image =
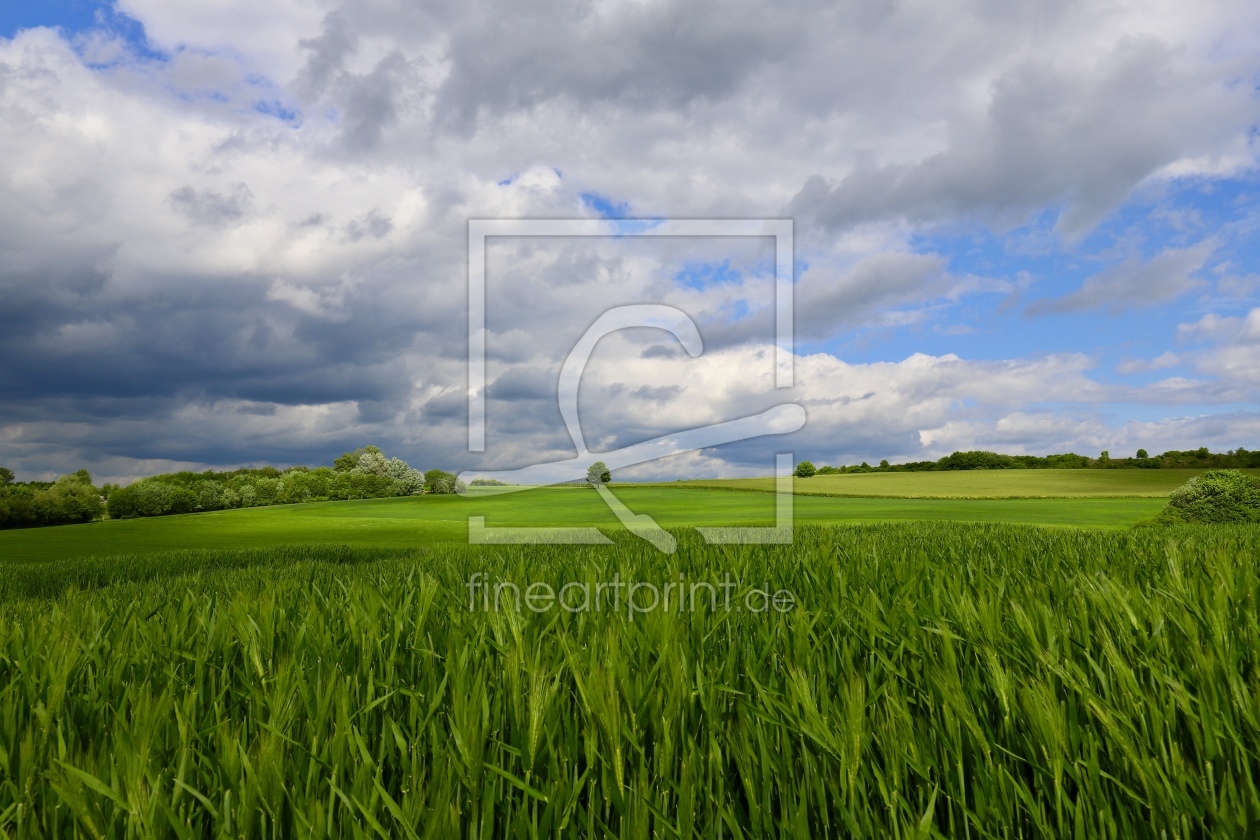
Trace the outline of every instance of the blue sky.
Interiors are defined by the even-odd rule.
[[[755,4],[723,3],[724,29],[694,27],[694,3],[610,4],[599,13],[553,0],[537,0],[487,16],[472,8],[369,8],[323,0],[264,6],[239,0],[125,0],[121,3],[8,3],[0,11],[0,190],[0,292],[14,325],[0,341],[0,462],[30,477],[85,467],[117,480],[169,468],[320,462],[370,440],[418,465],[507,467],[569,451],[554,400],[558,365],[586,324],[618,303],[667,302],[686,311],[705,335],[706,353],[692,361],[646,333],[605,340],[583,383],[586,436],[610,447],[759,411],[781,398],[807,406],[808,425],[789,439],[754,441],[642,468],[638,476],[763,474],[776,446],[820,462],[921,460],[964,447],[1030,452],[1260,446],[1260,255],[1257,228],[1260,10],[1242,0],[1199,5],[1029,3],[1022,16],[995,15],[983,2],[903,2],[879,20],[853,20],[843,8],[805,2],[766,16]],[[464,370],[469,218],[588,218],[616,220],[611,242],[497,241],[490,246],[489,451],[466,452]],[[791,218],[795,225],[797,384],[790,393],[759,392],[768,347],[773,266],[766,245],[642,240],[632,235],[663,218]]]

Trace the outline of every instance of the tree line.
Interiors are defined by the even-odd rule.
[[[50,482],[15,482],[13,471],[0,467],[0,528],[31,527],[93,521],[107,512],[111,520],[316,501],[346,500],[456,493],[463,487],[453,474],[436,468],[423,473],[399,458],[387,458],[377,446],[366,446],[338,457],[332,467],[294,467],[283,470],[271,466],[227,471],[181,472],[145,477],[125,486],[112,485],[92,486],[90,474],[85,469]]]
[[[34,527],[89,522],[101,516],[104,509],[102,490],[94,486],[89,471],[83,470],[63,476],[52,482],[17,482],[11,469],[0,467],[0,528]]]
[[[1097,458],[1070,453],[1054,454],[1043,456],[1009,455],[986,451],[956,451],[937,460],[890,464],[886,459],[873,467],[866,462],[855,465],[824,466],[818,467],[808,461],[800,462],[794,473],[795,477],[806,478],[819,475],[880,472],[912,472],[972,470],[1031,469],[1144,469],[1177,468],[1222,469],[1260,468],[1260,452],[1240,448],[1222,453],[1212,453],[1206,446],[1195,450],[1171,450],[1153,457],[1144,449],[1137,450],[1134,457],[1112,458],[1105,449]]]

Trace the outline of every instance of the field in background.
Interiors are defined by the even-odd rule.
[[[584,488],[541,488],[512,493],[483,492],[469,496],[429,496],[277,506],[35,529],[0,531],[0,563],[56,560],[93,555],[135,554],[186,549],[229,549],[301,544],[336,544],[404,548],[467,541],[467,516],[484,515],[488,526],[597,526],[612,534],[623,529],[595,491]],[[1079,499],[992,499],[988,500],[833,498],[805,495],[794,500],[797,523],[830,524],[919,520],[990,522],[1124,528],[1155,515],[1164,503],[1156,498]],[[619,485],[615,493],[633,512],[651,514],[661,526],[679,528],[710,525],[769,525],[774,523],[774,498],[772,494],[648,485]]]
[[[897,498],[1017,498],[1164,497],[1204,469],[1049,470],[1007,470],[877,473],[826,475],[794,480],[795,494]],[[774,488],[774,478],[750,478],[676,482],[661,486],[768,491]],[[1260,470],[1245,469],[1243,473],[1260,475]]]
[[[1125,837],[1253,836],[1260,821],[1257,697],[1260,637],[1260,529],[1223,527],[1116,531],[919,523],[799,530],[796,547],[707,547],[683,530],[678,554],[667,557],[623,533],[614,547],[442,547],[410,552],[327,547],[169,554],[46,563],[0,580],[0,827],[2,836],[477,836],[481,837],[952,836]],[[732,610],[654,613],[470,611],[465,583],[473,572],[511,583],[719,581],[724,572],[739,581]],[[798,606],[787,614],[740,609],[751,585],[792,591]]]

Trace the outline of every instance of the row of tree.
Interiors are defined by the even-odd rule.
[[[53,482],[16,482],[12,470],[0,467],[0,528],[16,528],[89,522],[101,516],[104,509],[101,490],[93,486],[91,476],[86,469],[61,477]]]
[[[1213,453],[1203,447],[1196,450],[1171,450],[1153,458],[1145,449],[1139,449],[1132,458],[1111,458],[1108,451],[1104,451],[1096,458],[1070,453],[1042,456],[1008,455],[987,451],[957,451],[934,461],[922,461],[894,464],[884,460],[874,467],[865,462],[855,465],[826,466],[818,467],[808,461],[801,462],[793,473],[798,477],[807,478],[816,475],[879,472],[907,472],[1014,469],[1115,469],[1204,468],[1217,469],[1260,468],[1260,452],[1240,448],[1223,453]]]
[[[106,512],[114,519],[153,516],[315,501],[363,499],[458,492],[462,487],[453,474],[437,469],[422,473],[399,458],[387,458],[377,446],[367,446],[336,458],[333,467],[279,469],[274,467],[227,471],[181,472],[140,479],[122,488],[114,484],[95,488],[86,469],[52,482],[15,483],[12,471],[0,467],[0,528],[30,527],[92,521]]]

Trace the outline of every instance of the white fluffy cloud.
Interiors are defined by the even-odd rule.
[[[682,2],[435,4],[119,0],[118,9],[143,23],[156,59],[106,30],[74,35],[33,28],[0,43],[0,294],[7,323],[0,345],[0,458],[26,475],[45,475],[86,464],[114,478],[172,465],[322,460],[371,438],[422,464],[476,465],[463,451],[467,219],[591,215],[591,193],[626,204],[633,215],[797,218],[797,335],[822,347],[861,325],[926,325],[939,305],[1018,294],[1011,280],[953,271],[945,257],[915,243],[923,229],[979,221],[1002,229],[1055,206],[1062,235],[1077,239],[1140,187],[1172,178],[1219,178],[1255,165],[1248,132],[1260,116],[1254,89],[1260,10],[1245,2],[1140,4],[1029,2],[766,7]],[[552,394],[559,360],[603,307],[654,300],[681,307],[699,322],[709,352],[687,361],[655,338],[633,335],[603,345],[582,392],[593,439],[611,446],[756,411],[781,397],[762,387],[772,300],[766,242],[639,242],[622,238],[600,243],[502,242],[491,251],[490,464],[506,465],[568,450]],[[956,446],[1093,447],[1139,431],[1105,407],[1111,402],[1230,403],[1257,381],[1252,327],[1224,318],[1186,328],[1212,345],[1188,354],[1201,380],[1171,380],[1121,392],[1103,385],[1081,352],[969,361],[941,351],[857,364],[820,349],[798,359],[798,399],[811,419],[790,445],[821,460],[932,456]],[[1033,304],[1048,312],[1110,311],[1176,298],[1195,284],[1213,246],[1192,243],[1096,273],[1066,298]],[[671,460],[687,471],[759,471],[772,442]],[[726,263],[734,270],[689,281],[678,272]],[[1248,426],[1223,424],[1220,441]]]

